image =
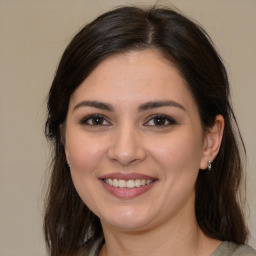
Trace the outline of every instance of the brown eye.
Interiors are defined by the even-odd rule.
[[[168,116],[164,115],[157,115],[155,116],[154,116],[144,125],[149,126],[153,126],[157,127],[164,126],[172,125],[176,124],[176,121],[172,118]]]
[[[92,125],[102,125],[104,123],[104,119],[101,117],[92,117],[91,119]]]
[[[85,118],[81,121],[81,124],[87,125],[98,126],[104,126],[109,125],[109,122],[103,117],[105,116],[97,115],[91,115]]]
[[[165,125],[167,120],[166,119],[165,117],[157,117],[153,118],[154,125],[158,125],[156,126],[161,125]]]

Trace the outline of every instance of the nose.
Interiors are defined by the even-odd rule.
[[[146,152],[143,145],[143,141],[138,131],[131,127],[126,126],[124,127],[119,129],[115,131],[113,135],[113,139],[110,146],[108,150],[108,157],[113,161],[117,162],[121,165],[123,166],[127,166],[134,163],[142,161],[146,158]]]

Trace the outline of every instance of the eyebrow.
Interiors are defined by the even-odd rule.
[[[152,101],[144,103],[139,106],[138,111],[140,112],[156,108],[164,107],[168,106],[172,107],[176,107],[182,110],[186,111],[185,107],[178,103],[172,100],[168,100],[164,101]],[[73,111],[81,107],[87,106],[113,112],[114,110],[113,106],[107,103],[105,103],[97,101],[87,101],[87,100],[79,103],[74,107]]]
[[[165,107],[167,106],[180,108],[182,110],[186,111],[185,107],[182,105],[172,100],[169,100],[165,101],[153,101],[147,102],[141,105],[140,106],[138,110],[141,112],[142,111],[144,111],[156,108]]]
[[[110,112],[114,111],[113,107],[109,104],[97,101],[83,101],[79,103],[74,107],[73,111],[74,111],[79,108],[82,107],[87,106],[97,108],[103,110],[112,111]]]

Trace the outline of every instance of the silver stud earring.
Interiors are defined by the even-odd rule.
[[[68,167],[70,168],[70,164],[71,163],[67,162]]]
[[[210,160],[208,160],[208,162],[207,167],[209,171],[211,170],[212,166],[212,164]]]

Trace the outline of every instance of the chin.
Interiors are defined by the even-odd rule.
[[[108,226],[111,226],[116,229],[124,230],[129,231],[135,231],[142,230],[146,228],[150,222],[150,217],[138,212],[139,211],[126,210],[124,210],[120,212],[115,214],[110,214],[110,218],[100,218],[101,220],[102,225],[104,226],[105,222]],[[113,216],[117,216],[114,219]]]

